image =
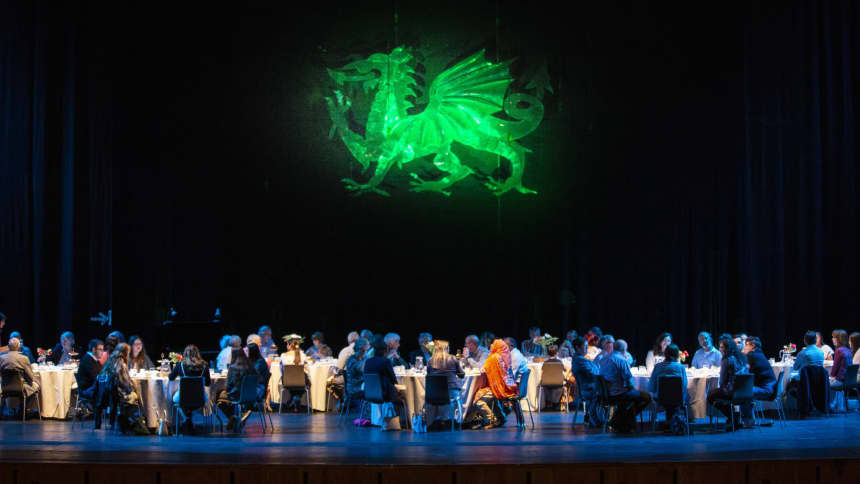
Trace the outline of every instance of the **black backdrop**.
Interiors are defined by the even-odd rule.
[[[683,348],[693,350],[699,329],[761,334],[770,353],[809,328],[857,327],[857,262],[856,123],[860,9],[847,2],[796,2],[777,7],[756,4],[697,8],[629,1],[579,6],[570,12],[504,2],[409,6],[384,1],[369,7],[291,7],[257,4],[232,10],[184,6],[133,10],[99,4],[3,3],[0,60],[0,308],[31,345],[49,345],[61,330],[74,329],[80,341],[107,333],[87,317],[111,307],[118,330],[145,335],[152,353],[178,338],[159,324],[172,304],[184,320],[206,320],[220,306],[224,321],[206,333],[247,333],[266,321],[280,334],[324,329],[336,351],[348,330],[398,331],[409,347],[420,330],[460,342],[466,333],[487,330],[522,338],[534,322],[552,335],[597,324],[629,342],[640,359],[658,332],[669,329]],[[349,197],[338,180],[356,171],[340,141],[328,141],[325,71],[350,53],[391,49],[396,42],[430,48],[443,63],[485,47],[490,57],[518,58],[513,71],[524,76],[545,60],[552,80],[544,122],[521,143],[530,148],[525,183],[541,192],[536,198],[511,193],[498,200],[472,179],[455,186],[452,198],[406,192],[403,172],[389,175],[393,197]],[[201,347],[215,347],[215,337],[207,335]]]

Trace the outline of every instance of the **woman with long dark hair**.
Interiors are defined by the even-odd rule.
[[[129,369],[140,370],[150,370],[155,368],[154,364],[148,356],[142,339],[138,336],[132,336],[129,340],[129,344],[131,348],[131,352],[129,360]]]
[[[129,374],[128,365],[131,349],[127,343],[120,343],[106,361],[100,374],[104,376],[100,381],[105,381],[106,385],[103,391],[100,387],[99,393],[112,392],[119,401],[114,400],[114,408],[118,407],[118,412],[111,412],[111,425],[114,421],[114,415],[118,414],[120,430],[124,433],[130,430],[132,420],[136,418],[136,412],[138,411],[139,397]],[[98,414],[96,424],[101,420]]]
[[[845,377],[846,367],[851,364],[853,359],[849,345],[849,340],[847,332],[841,329],[837,329],[832,332],[832,341],[834,346],[833,363],[830,374],[830,380],[831,388],[835,390],[842,390]]]
[[[222,412],[229,417],[227,429],[232,430],[237,424],[234,414],[234,407],[232,401],[239,400],[242,381],[245,376],[258,374],[245,354],[244,350],[240,348],[234,348],[231,354],[231,363],[228,370],[227,381],[225,389],[220,392],[218,399],[218,405]],[[248,411],[240,418],[243,422],[250,415],[250,411]]]
[[[257,391],[257,397],[259,401],[265,396],[271,374],[266,360],[263,356],[260,348],[257,343],[251,343],[247,345],[248,351],[248,359],[259,376]]]
[[[739,428],[741,424],[740,414],[733,411],[732,405],[724,403],[718,403],[717,400],[724,400],[731,399],[735,386],[736,375],[747,373],[747,358],[738,347],[732,337],[728,335],[722,335],[719,341],[719,349],[722,355],[718,388],[713,389],[708,393],[707,401],[721,412],[729,419],[734,419],[734,426],[730,422],[725,430],[730,431],[734,428]]]
[[[207,363],[201,356],[198,348],[194,345],[187,345],[184,350],[181,361],[174,366],[168,378],[171,381],[183,377],[203,377],[204,387],[211,387],[211,378]],[[183,432],[188,433],[193,433],[192,412],[198,408],[186,407],[181,407],[181,412],[184,420],[183,427]],[[180,401],[180,392],[178,389],[173,396],[173,401],[175,405],[179,405]],[[204,397],[203,401],[206,401],[206,394],[204,388]]]
[[[658,336],[652,349],[647,353],[645,362],[646,368],[649,372],[652,371],[655,365],[665,360],[665,349],[673,342],[671,333],[665,332]]]

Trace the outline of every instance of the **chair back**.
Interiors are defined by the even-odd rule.
[[[665,407],[676,407],[684,405],[684,396],[683,379],[679,376],[661,376],[658,381],[658,385],[657,389],[659,403]]]
[[[448,405],[450,402],[449,397],[447,377],[444,375],[427,375],[425,382],[425,401],[433,405]]]
[[[242,379],[240,389],[240,394],[238,403],[244,405],[250,405],[256,403],[257,399],[257,391],[256,391],[259,379],[257,374],[253,374],[249,375],[245,375]],[[184,397],[180,394],[180,398]]]
[[[531,369],[526,369],[523,373],[520,380],[519,387],[519,399],[527,398],[528,393],[528,383],[530,375]]]
[[[380,404],[385,403],[383,392],[381,375],[377,373],[365,373],[364,378],[364,384],[365,400],[371,403]]]
[[[858,384],[857,377],[859,365],[851,364],[853,365],[847,365],[843,384],[843,388],[846,390],[852,388],[857,388]]]
[[[740,375],[736,375],[732,399],[733,402],[742,402],[753,401],[754,374],[742,374]]]
[[[2,394],[5,396],[23,396],[24,390],[24,382],[20,370],[14,369],[4,369],[0,371],[0,379],[2,379]]]
[[[609,394],[608,385],[605,379],[602,375],[598,375],[596,381],[597,385],[596,385],[598,392],[599,398],[603,404],[609,404]]]
[[[776,386],[776,391],[774,395],[774,398],[769,401],[771,401],[774,399],[782,399],[784,394],[784,390],[783,383],[785,374],[791,370],[787,368],[781,371],[777,377]]]
[[[194,409],[204,407],[206,403],[204,399],[204,381],[202,376],[194,377],[187,377],[180,377],[179,384],[179,407]]]
[[[304,365],[283,365],[282,370],[282,386],[287,389],[304,389],[306,385],[304,369]]]
[[[540,386],[547,387],[560,387],[564,385],[564,365],[559,362],[553,362],[549,363],[544,363],[542,367],[542,372]]]

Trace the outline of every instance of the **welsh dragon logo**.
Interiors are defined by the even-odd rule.
[[[363,183],[347,178],[342,180],[348,189],[358,194],[370,192],[388,196],[388,192],[378,187],[394,164],[402,169],[410,162],[428,155],[434,155],[433,165],[444,174],[438,180],[426,180],[411,170],[411,192],[431,191],[450,196],[449,189],[458,182],[472,175],[480,177],[484,185],[497,196],[513,190],[526,194],[537,193],[521,185],[528,149],[515,141],[536,129],[543,117],[543,105],[535,97],[522,93],[506,94],[513,79],[509,71],[510,62],[497,63],[486,60],[482,50],[446,69],[433,80],[429,90],[429,104],[418,114],[407,113],[414,105],[408,98],[415,98],[414,58],[409,49],[399,46],[389,54],[376,53],[365,59],[354,61],[339,69],[328,69],[329,75],[342,90],[346,83],[359,83],[365,92],[376,89],[366,122],[364,137],[350,129],[348,119],[352,101],[340,90],[334,90],[334,96],[325,98],[333,124],[330,137],[337,133],[353,156],[366,172],[373,165],[372,175]],[[511,163],[510,175],[501,180],[478,173],[460,160],[451,149],[453,142],[503,157]],[[498,117],[503,110],[509,119]]]

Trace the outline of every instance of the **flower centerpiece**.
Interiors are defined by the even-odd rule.
[[[52,354],[52,350],[51,349],[47,349],[37,348],[37,355],[40,357],[46,357],[51,355]]]
[[[780,356],[782,361],[786,361],[791,354],[795,353],[797,349],[795,343],[786,344],[780,352]]]
[[[547,333],[540,338],[540,339],[538,343],[543,347],[544,351],[545,354],[546,352],[546,348],[550,345],[555,343],[558,339],[558,337],[554,337]]]
[[[168,356],[169,359],[172,364],[177,364],[181,362],[183,358],[183,355],[179,353],[174,352],[170,352]]]
[[[679,355],[681,364],[682,363],[685,363],[687,359],[689,356],[688,352],[686,350],[682,350]]]

